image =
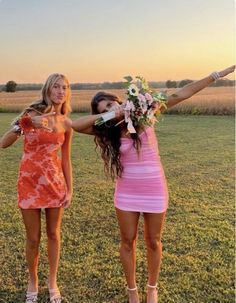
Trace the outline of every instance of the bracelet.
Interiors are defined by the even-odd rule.
[[[21,135],[22,134],[22,130],[20,126],[18,125],[14,125],[12,129],[12,132],[18,135]]]
[[[221,79],[221,77],[219,73],[220,72],[215,72],[217,71],[213,72],[209,75],[215,80],[213,81],[215,81],[219,79],[220,77]]]
[[[116,114],[115,115],[115,111],[109,111],[111,112],[107,112],[101,115],[103,121],[105,122],[110,120],[114,118],[115,118]]]

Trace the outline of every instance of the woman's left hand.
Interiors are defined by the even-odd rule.
[[[72,193],[67,193],[65,198],[64,202],[63,202],[59,205],[64,208],[68,208],[70,206],[72,198]]]
[[[233,73],[235,70],[235,65],[234,65],[232,66],[231,66],[219,72],[220,77],[224,77],[231,73]]]
[[[115,118],[118,119],[124,117],[124,111],[123,107],[119,104],[115,104],[117,105],[113,105],[110,109],[109,112],[112,111],[116,112],[115,113]]]

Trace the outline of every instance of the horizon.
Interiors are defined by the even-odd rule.
[[[71,82],[70,85],[81,84],[98,84],[111,83],[115,83],[124,82],[125,84],[125,81],[101,81],[97,82]],[[190,80],[195,81],[198,79],[189,79],[185,78],[187,79],[181,79],[177,80],[173,79],[161,80],[162,81],[154,80],[148,80],[148,83],[152,82],[155,83],[165,83],[169,80],[172,81],[176,81],[177,83],[182,81],[183,80]],[[42,85],[45,83],[41,82],[30,82],[18,83],[15,81],[18,86],[19,85]],[[222,80],[231,81],[236,81],[236,79],[224,78],[222,78]],[[9,81],[6,82],[6,83],[0,83],[0,86],[5,86],[6,84]],[[14,81],[12,78],[10,81]]]

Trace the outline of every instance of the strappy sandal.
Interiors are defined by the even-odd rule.
[[[132,292],[137,291],[137,287],[133,288],[126,287],[128,288],[126,289],[130,292]]]
[[[157,296],[158,294],[158,285],[157,284],[153,285],[147,284],[147,287],[153,290],[155,289],[157,292]],[[157,298],[157,300],[158,300],[158,299]]]
[[[56,289],[49,289],[50,303],[60,303],[62,302],[62,298],[60,292],[58,288],[54,288]]]
[[[26,299],[25,303],[37,303],[38,299],[38,292],[33,292],[27,291],[26,295]]]
[[[155,284],[157,285],[153,285],[147,284],[148,289],[149,288],[158,290],[157,287],[159,285]]]

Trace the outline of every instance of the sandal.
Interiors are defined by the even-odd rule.
[[[147,287],[152,289],[156,289],[157,291],[157,285],[158,284],[154,285],[147,284]]]
[[[131,288],[127,287],[127,290],[130,291],[136,291],[137,289],[137,287],[133,288]]]
[[[156,299],[154,299],[156,303],[158,299],[158,291],[157,284],[153,285],[147,284],[147,287],[152,290],[154,291],[155,290],[156,291],[156,295],[157,295]]]
[[[129,288],[127,285],[127,289],[129,292],[133,292],[137,291],[137,286],[133,288]],[[139,298],[138,301],[139,303]]]
[[[26,295],[26,299],[25,303],[37,303],[38,296],[38,292],[33,292],[27,291]]]
[[[60,303],[62,302],[62,298],[60,292],[58,288],[54,288],[56,289],[49,289],[50,303]]]

